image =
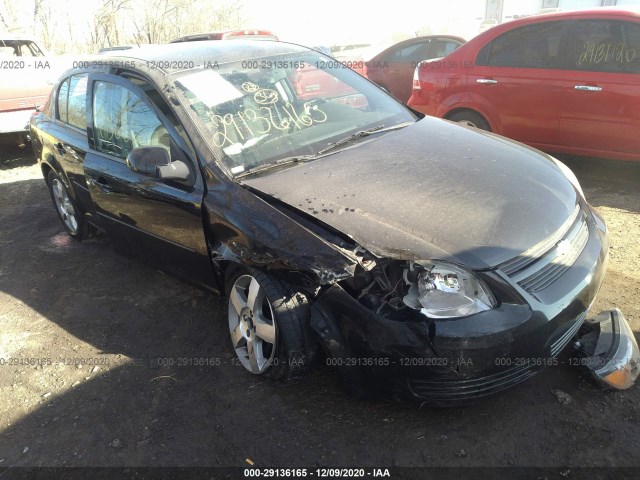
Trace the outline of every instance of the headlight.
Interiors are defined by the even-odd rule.
[[[434,262],[430,265],[425,265],[423,270],[418,273],[417,283],[418,287],[418,300],[423,307],[422,312],[430,317],[444,318],[463,317],[491,309],[496,306],[496,301],[489,289],[482,280],[478,278],[471,272],[450,264],[439,262]]]
[[[578,180],[574,173],[563,163],[554,157],[550,156],[550,157],[558,167],[564,175],[579,193],[584,200],[584,193]]]

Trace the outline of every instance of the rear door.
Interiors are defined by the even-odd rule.
[[[538,144],[555,144],[558,140],[558,129],[561,99],[563,91],[563,63],[564,37],[567,26],[566,22],[554,21],[521,26],[500,35],[483,47],[478,54],[473,68],[468,69],[468,80],[469,103],[484,115],[497,133],[522,142]],[[462,66],[449,65],[449,69],[459,67],[462,71]]]
[[[55,93],[54,112],[52,112],[53,120],[48,126],[46,138],[46,150],[52,153],[58,166],[57,171],[67,185],[69,191],[82,211],[89,216],[89,220],[93,222],[93,206],[84,175],[83,163],[88,147],[87,135],[86,108],[88,77],[88,73],[78,73],[68,77],[61,82]]]
[[[184,131],[166,105],[162,104],[164,112],[150,100],[143,90],[126,79],[111,75],[97,74],[90,77],[88,108],[91,124],[89,130],[89,150],[84,161],[84,169],[101,227],[108,233],[116,249],[127,254],[137,256],[152,264],[199,284],[212,285],[213,277],[204,234],[201,207],[204,191],[204,187],[194,153],[185,137],[177,132]],[[191,171],[190,180],[183,182],[162,180],[132,171],[126,164],[126,157],[134,147],[160,146],[169,150],[172,161],[181,160],[189,165]],[[162,100],[157,91],[148,85],[156,98]]]
[[[583,150],[636,154],[640,151],[640,140],[638,134],[640,123],[640,23],[608,19],[586,19],[573,22],[572,40],[569,52],[570,70],[565,74],[560,130],[561,137],[567,146]]]

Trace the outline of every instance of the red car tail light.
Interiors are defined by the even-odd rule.
[[[413,90],[420,90],[421,88],[419,76],[419,70],[420,66],[418,65],[414,71],[413,80],[412,86]]]
[[[421,68],[426,68],[419,64],[416,68],[414,72],[413,80],[412,85],[412,89],[415,91],[430,91],[434,89],[434,84],[420,79],[420,72]]]

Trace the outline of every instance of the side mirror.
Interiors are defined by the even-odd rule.
[[[176,160],[168,165],[162,166],[157,166],[157,177],[164,180],[180,180],[184,181],[188,180],[190,173],[188,165],[180,160]]]
[[[160,166],[165,166],[171,163],[169,152],[163,147],[152,146],[150,147],[140,147],[132,149],[127,156],[126,163],[129,168],[135,172],[156,177],[156,168]]]
[[[138,173],[155,177],[164,180],[188,180],[190,173],[188,165],[181,161],[171,162],[169,153],[165,148],[157,146],[151,146],[149,147],[140,147],[132,149],[126,158],[126,162],[129,168]]]

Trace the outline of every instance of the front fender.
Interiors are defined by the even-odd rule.
[[[286,214],[284,210],[277,208],[258,196],[234,183],[221,183],[210,185],[203,202],[205,210],[205,226],[210,247],[212,260],[220,266],[225,262],[233,262],[249,268],[259,268],[312,291],[323,285],[328,285],[353,275],[358,262],[355,256],[333,244],[306,228]]]

